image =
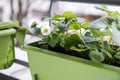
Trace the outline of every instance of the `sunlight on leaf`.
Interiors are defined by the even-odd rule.
[[[70,25],[70,30],[79,30],[81,27],[81,25],[77,23],[73,23],[71,24]]]
[[[59,19],[63,17],[63,16],[58,14],[54,14],[53,19],[52,17],[53,21],[55,19]]]
[[[72,18],[76,19],[76,17],[72,12],[68,11],[64,12],[63,15],[64,17],[70,19],[68,18]]]
[[[104,4],[100,5],[105,9],[108,9],[106,5]]]

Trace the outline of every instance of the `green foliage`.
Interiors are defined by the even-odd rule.
[[[28,29],[30,33],[37,35],[41,34],[40,33],[40,29],[35,27],[30,28]]]
[[[51,19],[56,20],[61,20],[59,19],[63,17],[63,16],[58,14],[54,14],[53,18]]]
[[[119,45],[120,45],[120,39],[119,35],[120,37],[120,32],[117,27],[119,25],[115,22],[112,22],[111,29],[113,30],[112,33],[112,38],[114,41],[115,42]]]
[[[104,54],[100,52],[97,50],[91,50],[89,54],[89,55],[92,61],[93,60],[95,62],[103,62],[105,58]]]
[[[117,29],[120,30],[120,16],[118,16],[117,19],[117,24],[118,22]]]
[[[111,26],[111,23],[115,20],[113,18],[109,17],[105,17],[98,19],[92,22],[90,26],[90,28],[100,28],[98,29],[104,28],[104,29],[108,27],[110,24]]]
[[[28,32],[29,32],[35,35],[39,35],[41,33],[39,28],[35,27],[38,25],[36,24],[38,23],[34,22],[32,23],[30,28],[28,28]]]
[[[24,41],[26,30],[27,29],[23,27],[19,29],[18,29],[16,33],[16,38],[18,41],[20,45],[24,45]]]
[[[82,24],[82,28],[87,29],[88,29],[89,25],[90,27],[90,22],[85,22]]]
[[[76,17],[72,12],[68,11],[67,11],[63,13],[63,16],[68,19],[71,18],[76,19]]]
[[[57,24],[57,28],[58,28],[60,32],[65,32],[67,29],[67,25],[63,23],[59,23]]]
[[[90,31],[94,37],[102,37],[104,35],[103,32],[100,31],[100,29],[92,28],[90,28]]]
[[[114,12],[110,15],[116,18],[119,16],[120,16],[120,13],[117,11]]]
[[[109,16],[116,18],[116,17],[120,16],[120,13],[117,11],[110,11],[107,7],[107,6],[103,4],[104,5],[99,6],[95,6],[97,7],[95,8],[106,12],[108,15]]]
[[[50,38],[48,43],[51,47],[55,47],[58,43],[60,38],[60,35],[52,34],[54,35],[50,35]]]
[[[65,45],[64,46],[66,50],[70,49],[71,47],[77,45],[79,41],[80,38],[79,37],[77,34],[71,34],[73,35],[69,35],[71,36],[65,39]]]
[[[37,23],[35,22],[34,21],[31,25],[31,28],[36,27]]]
[[[120,37],[119,39],[120,33],[120,13],[117,11],[113,11],[115,12],[108,10],[108,9],[106,5],[102,5],[99,7],[95,7],[98,9],[106,12],[108,15],[107,17],[103,17],[96,20],[91,23],[89,22],[84,22],[86,21],[82,18],[77,18],[72,12],[68,11],[67,11],[60,15],[61,14],[54,14],[54,16],[50,18],[46,16],[42,18],[43,21],[47,21],[45,20],[52,22],[52,28],[48,27],[42,26],[39,28],[36,27],[38,23],[34,22],[33,23],[29,29],[28,29],[30,33],[41,37],[42,39],[39,43],[38,45],[42,48],[49,49],[58,47],[62,47],[66,52],[69,51],[74,51],[79,54],[83,55],[87,55],[82,52],[87,51],[88,55],[86,56],[89,57],[92,61],[97,62],[102,62],[110,64],[114,64],[114,62],[120,64],[120,52],[119,48],[120,44]],[[105,40],[104,38],[105,36],[109,37],[109,40]],[[118,47],[116,48],[112,42],[114,42],[116,43]],[[23,32],[22,32],[23,34],[25,33]],[[118,59],[119,61],[119,62],[117,61]],[[22,41],[24,40],[19,40]],[[82,53],[84,54],[81,54]]]
[[[104,4],[100,5],[105,9],[108,9],[106,5]]]
[[[120,60],[120,51],[118,52],[113,56],[117,59]]]
[[[100,41],[100,38],[96,38],[92,36],[84,36],[83,38],[86,43],[95,42]]]
[[[81,27],[81,25],[77,23],[71,23],[70,26],[70,30],[79,30]]]
[[[101,52],[105,54],[107,57],[112,59],[112,54],[107,51],[108,50],[102,49],[101,48]]]
[[[112,13],[112,11],[108,10],[107,6],[103,4],[104,5],[98,6],[97,6],[94,8],[101,10],[105,12],[110,16]]]

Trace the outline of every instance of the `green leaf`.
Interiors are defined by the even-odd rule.
[[[91,33],[90,32],[86,32],[84,36],[86,36],[91,37]]]
[[[103,62],[105,58],[104,54],[103,54],[97,50],[91,50],[89,54],[89,58],[90,57],[92,61],[97,62]]]
[[[59,41],[60,37],[60,35],[59,35],[54,34],[50,36],[50,39],[48,44],[52,47],[55,47]]]
[[[88,36],[84,36],[83,38],[86,43],[95,42],[96,41],[100,41],[100,38],[90,37]]]
[[[100,50],[108,57],[112,59],[113,58],[111,53],[110,53],[107,51],[103,49]]]
[[[102,6],[104,9],[108,9],[106,5],[104,4],[102,4]]]
[[[78,44],[78,47],[83,48],[85,48],[85,45],[83,44]]]
[[[100,29],[91,28],[89,29],[93,36],[96,37],[102,37],[104,35],[102,31],[100,31]]]
[[[79,49],[77,47],[73,46],[69,49],[79,52],[82,52],[88,50],[87,48],[83,48]]]
[[[83,23],[87,20],[84,18],[79,18],[78,16],[77,21],[78,19],[78,23]]]
[[[67,25],[62,23],[61,23],[57,24],[57,25],[60,32],[63,32],[67,30]]]
[[[104,53],[107,53],[111,55],[112,57],[112,52],[113,50],[112,49],[114,48],[109,45],[112,44],[106,41],[105,40],[102,44],[103,49],[107,52]],[[109,56],[109,58],[113,58],[111,57]]]
[[[53,18],[52,19],[52,20],[56,19],[54,20],[62,18],[63,16],[58,14],[54,14]]]
[[[86,44],[86,47],[92,50],[96,49],[97,48],[99,47],[95,44],[95,41],[94,43],[90,43]]]
[[[70,30],[78,30],[82,27],[80,27],[81,25],[77,23],[72,23],[68,26],[70,26]]]
[[[119,45],[120,45],[120,30],[117,29],[117,25],[118,26],[116,22],[113,22],[111,26],[112,28],[111,27],[112,31],[112,37],[113,41]]]
[[[35,27],[31,27],[33,28],[29,28],[28,30],[31,34],[38,35],[41,33],[40,29]]]
[[[64,12],[63,15],[64,17],[70,19],[68,18],[72,18],[76,19],[76,17],[72,12],[68,11]]]
[[[43,16],[45,17],[42,17],[41,21],[42,20],[43,21],[47,21],[51,19],[47,16]]]
[[[26,32],[26,28],[22,27],[18,30],[17,30],[16,34],[16,38],[20,45],[24,45],[25,34]]]
[[[90,28],[97,28],[101,29],[101,28],[105,29],[106,28],[110,25],[111,25],[111,23],[115,20],[113,18],[109,17],[105,17],[98,19],[92,22],[90,26]]]
[[[117,11],[116,11],[112,13],[111,16],[117,18],[119,15],[120,17],[120,13]]]
[[[69,51],[70,47],[74,46],[78,43],[80,39],[78,35],[76,34],[72,34],[71,36],[65,39],[65,45],[64,46],[67,51],[68,49]]]
[[[61,36],[60,39],[60,44],[63,48],[64,47],[65,41],[63,36]]]
[[[53,20],[51,21],[52,25],[58,26],[56,25],[60,23],[60,22],[56,20]]]
[[[44,41],[39,41],[38,44],[40,45],[48,43]]]
[[[117,19],[117,24],[118,22],[117,29],[120,30],[120,16],[118,16]]]
[[[40,48],[47,49],[49,49],[48,45],[41,45]]]
[[[111,15],[112,13],[112,11],[108,10],[106,6],[104,5],[100,6],[96,6],[95,8],[99,10],[104,11],[108,13],[108,15]]]
[[[117,52],[114,56],[114,58],[119,59],[120,61],[120,52]]]
[[[36,27],[37,23],[35,22],[34,21],[31,25],[31,28]]]
[[[85,22],[82,24],[82,28],[86,29],[87,28],[90,26],[90,22]]]
[[[105,37],[106,36],[112,36],[111,30],[109,29],[111,29],[111,25],[106,28],[107,29],[102,30],[102,31]]]

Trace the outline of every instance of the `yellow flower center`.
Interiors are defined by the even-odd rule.
[[[44,32],[47,33],[48,31],[48,29],[44,29]]]

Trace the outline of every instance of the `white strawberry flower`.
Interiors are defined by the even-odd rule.
[[[43,26],[42,28],[41,26],[41,31],[42,35],[46,36],[50,34],[52,30],[51,31],[51,27],[47,26]]]

